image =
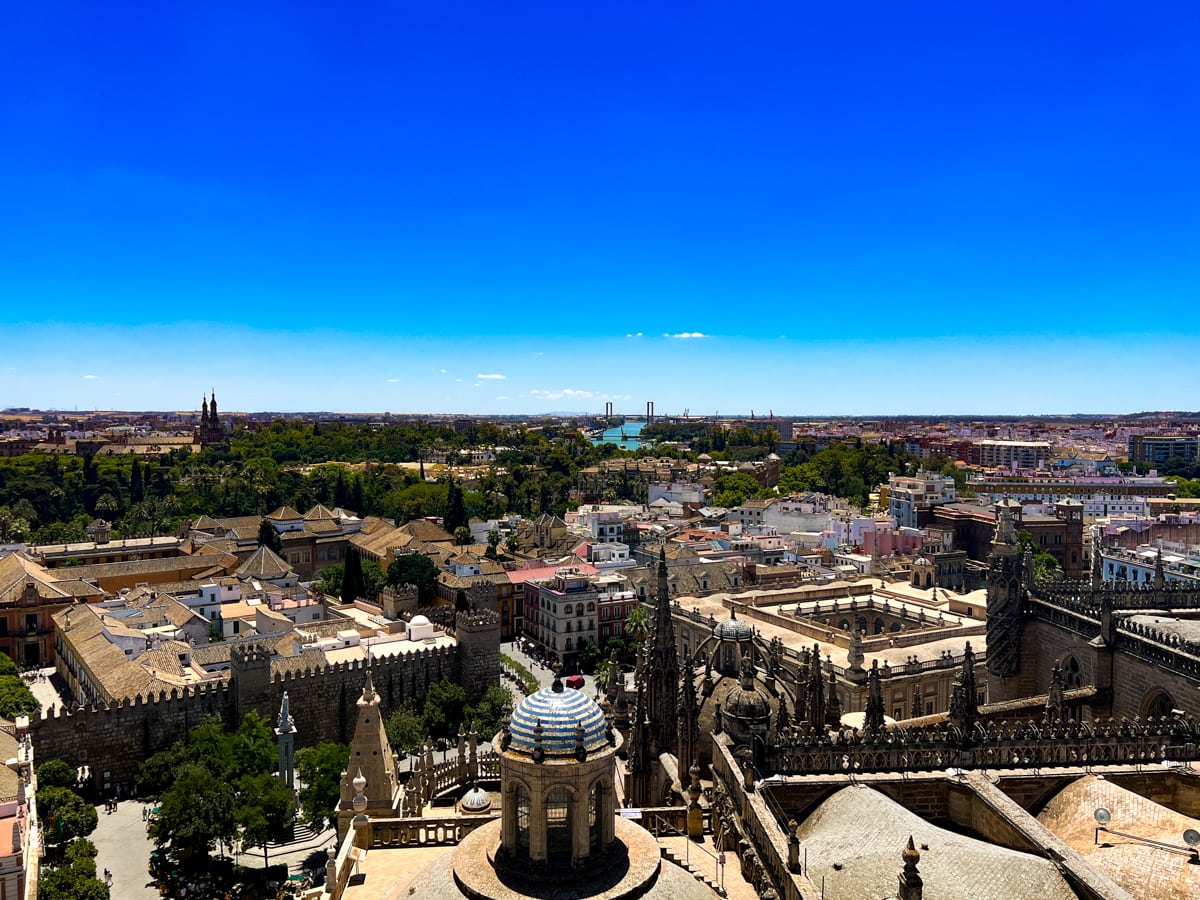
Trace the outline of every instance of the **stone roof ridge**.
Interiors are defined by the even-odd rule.
[[[300,512],[287,505],[278,508],[264,517],[271,521],[294,521],[301,520],[305,517]]]

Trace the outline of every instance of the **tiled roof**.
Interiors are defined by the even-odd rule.
[[[0,559],[0,604],[19,603],[23,598],[26,584],[32,581],[39,597],[54,600],[68,600],[72,595],[52,581],[48,570],[19,553],[12,553]]]
[[[287,563],[276,554],[268,547],[260,545],[253,555],[237,569],[237,574],[241,577],[249,577],[267,580],[283,578],[290,574],[291,570]]]
[[[431,543],[453,543],[454,537],[441,526],[423,519],[416,519],[401,526],[401,530],[422,542]]]
[[[308,511],[303,517],[306,522],[310,522],[320,520],[336,520],[338,517],[330,510],[321,504],[317,504]]]
[[[300,520],[304,518],[302,514],[289,506],[284,505],[268,514],[266,518],[272,521],[291,521]]]

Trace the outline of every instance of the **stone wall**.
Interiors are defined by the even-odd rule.
[[[261,660],[252,655],[233,660],[234,670],[230,683],[171,692],[101,708],[70,710],[49,708],[31,722],[31,733],[40,759],[61,758],[74,766],[89,766],[99,787],[104,787],[104,772],[109,772],[108,783],[132,782],[143,759],[185,737],[190,729],[212,714],[231,724],[252,708],[273,722],[286,690],[297,731],[297,748],[327,741],[349,742],[353,732],[354,706],[365,681],[365,662],[358,661],[262,678]],[[489,685],[499,683],[499,625],[494,614],[462,616],[459,647],[424,648],[404,655],[374,659],[370,666],[384,717],[406,700],[420,701],[430,684],[446,677],[465,686],[473,702]]]

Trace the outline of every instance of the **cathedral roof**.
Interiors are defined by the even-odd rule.
[[[576,726],[582,724],[584,731],[583,739],[584,747],[590,752],[607,744],[606,721],[602,711],[596,702],[578,690],[563,688],[557,691],[552,688],[544,688],[522,700],[512,714],[510,723],[511,749],[531,754],[537,745],[536,728],[540,722],[542,728],[541,747],[548,756],[572,756],[576,749]]]

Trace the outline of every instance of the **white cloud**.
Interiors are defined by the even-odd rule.
[[[454,380],[458,383],[460,383],[464,380],[461,378],[457,378]]]
[[[529,391],[531,395],[539,399],[549,400],[553,401],[565,398],[588,399],[595,397],[595,394],[591,391],[572,389],[547,390],[535,389]]]
[[[635,333],[627,333],[625,338],[639,338],[643,336],[643,332],[639,332]]]
[[[397,378],[390,378],[386,379],[387,383],[399,383],[401,379]]]
[[[84,380],[95,380],[99,378],[99,376],[92,374],[86,374],[82,376]]]
[[[444,369],[440,369],[440,373],[444,374],[447,373],[447,370],[443,368]]]
[[[476,375],[476,378],[480,380],[505,380],[506,376],[502,374],[483,374],[481,373]]]
[[[699,332],[683,332],[673,334],[664,332],[663,337],[675,339],[701,339],[709,336]]]
[[[501,401],[506,401],[510,398],[506,395],[501,395],[496,397],[496,400]]]

